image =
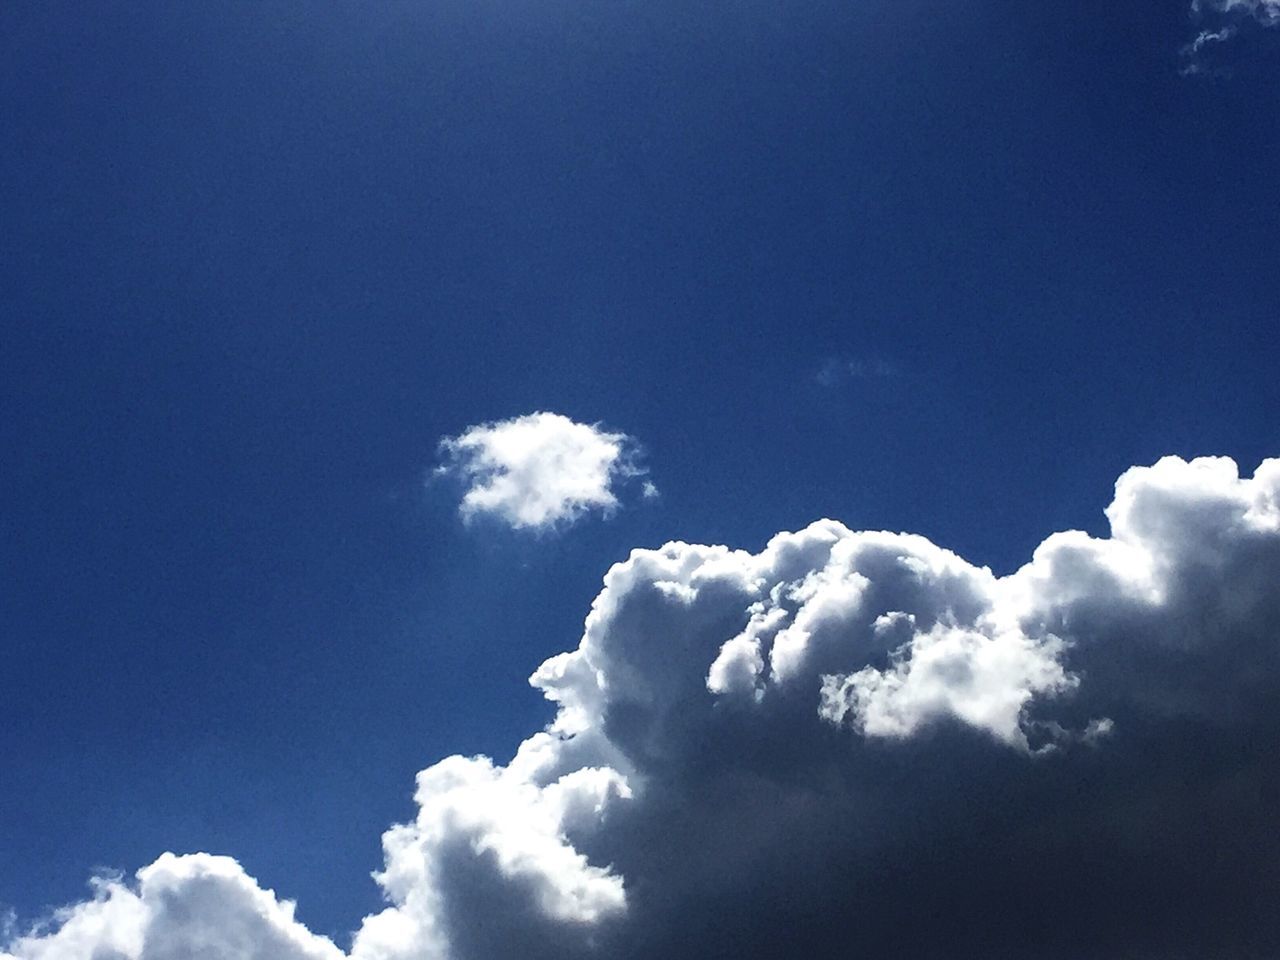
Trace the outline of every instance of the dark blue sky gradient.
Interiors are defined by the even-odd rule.
[[[491,752],[501,759],[550,714],[524,682],[543,657],[573,645],[607,564],[671,537],[758,548],[771,533],[829,515],[856,526],[913,530],[1005,573],[1056,528],[1106,529],[1101,513],[1119,471],[1167,453],[1235,455],[1246,470],[1279,451],[1280,31],[1250,30],[1229,52],[1231,77],[1179,77],[1178,47],[1196,32],[1183,2],[747,2],[436,0],[175,3],[43,0],[0,7],[0,265],[1,629],[6,675],[0,705],[0,899],[25,916],[78,897],[95,866],[136,869],[166,849],[234,854],[317,930],[341,936],[377,905],[378,835],[411,812],[412,773],[449,752]],[[459,524],[447,489],[423,484],[441,434],[540,408],[625,430],[643,442],[662,497],[551,538]],[[818,377],[848,361],[885,374]]]

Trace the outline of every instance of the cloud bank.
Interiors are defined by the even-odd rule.
[[[131,882],[101,881],[94,897],[6,947],[5,960],[246,960],[481,960],[567,958],[845,957],[1074,958],[1276,957],[1280,952],[1280,614],[1280,460],[1267,460],[1247,479],[1228,458],[1166,459],[1118,479],[1106,539],[1070,531],[1049,536],[1022,569],[1002,578],[914,534],[853,531],[830,519],[773,538],[759,553],[682,543],[636,552],[608,572],[576,648],[542,663],[530,681],[556,705],[556,716],[503,766],[483,757],[450,757],[418,774],[416,820],[387,831],[381,885],[388,907],[363,922],[347,953],[301,928],[285,904],[224,858],[164,856]]]
[[[582,424],[556,413],[539,412],[506,420],[472,426],[456,437],[446,437],[439,443],[443,462],[436,473],[460,479],[465,488],[459,509],[464,519],[490,515],[514,528],[543,529],[571,522],[590,512],[610,513],[618,507],[617,487],[624,481],[646,472],[636,464],[637,445],[627,434],[606,432],[598,425]],[[645,481],[644,496],[656,496],[656,487]]]

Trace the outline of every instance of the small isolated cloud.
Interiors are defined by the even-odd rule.
[[[642,476],[646,471],[637,464],[638,446],[627,434],[609,432],[596,425],[578,423],[562,415],[548,412],[537,413],[470,427],[457,436],[444,438],[439,445],[444,462],[435,473],[459,479],[465,487],[459,510],[465,521],[481,515],[494,517],[514,528],[543,529],[569,523],[592,511],[609,514],[619,506],[618,489],[625,481]],[[645,479],[642,492],[647,499],[657,495],[657,488]]]
[[[864,957],[1049,960],[1280,957],[1280,459],[1244,478],[1229,458],[1167,459],[1123,473],[1107,510],[1110,534],[1052,533],[1021,568],[1003,577],[915,534],[852,530],[830,519],[775,536],[758,552],[680,542],[635,551],[606,574],[576,648],[547,659],[530,678],[557,711],[504,765],[485,757],[447,757],[417,775],[417,817],[384,833],[383,910],[365,918],[347,951],[303,928],[291,908],[226,858],[165,855],[130,881],[102,880],[94,897],[0,948],[1,960],[702,960],[708,957],[838,959]]]

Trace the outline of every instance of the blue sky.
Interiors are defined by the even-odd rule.
[[[263,886],[298,902],[298,919],[346,948],[362,917],[381,909],[379,836],[414,815],[414,773],[453,753],[507,759],[555,713],[526,679],[545,658],[575,647],[606,570],[634,549],[676,540],[761,550],[772,535],[830,516],[855,530],[913,531],[1000,575],[1013,573],[1051,532],[1079,528],[1102,538],[1117,476],[1165,456],[1232,456],[1246,475],[1279,450],[1280,42],[1273,3],[1193,14],[1184,0],[1063,4],[898,2],[723,3],[437,0],[79,4],[48,0],[0,9],[2,430],[4,698],[0,698],[0,900],[24,923],[87,896],[85,880],[102,867],[133,873],[167,850],[231,855]],[[624,483],[616,509],[542,531],[459,515],[459,477],[438,477],[442,438],[538,410],[629,436],[659,496]],[[1186,50],[1198,35],[1228,27],[1233,35]]]

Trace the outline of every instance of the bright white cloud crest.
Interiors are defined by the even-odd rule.
[[[384,835],[386,910],[365,920],[351,944],[350,960],[499,960],[503,958],[773,956],[919,955],[1158,956],[1184,941],[1210,955],[1227,927],[1256,947],[1273,935],[1277,853],[1270,784],[1280,785],[1273,749],[1280,689],[1280,459],[1242,479],[1230,459],[1166,460],[1120,477],[1105,540],[1070,531],[1048,537],[1025,567],[1003,578],[915,535],[852,531],[830,520],[774,537],[760,553],[681,543],[636,552],[608,572],[577,649],[547,660],[530,681],[557,705],[557,716],[503,767],[484,757],[450,757],[418,774],[418,819]],[[50,927],[8,945],[4,960],[339,960],[341,950],[297,925],[291,910],[226,858],[164,856],[129,883],[103,882],[94,900],[65,910]],[[1231,902],[1215,900],[1226,876],[1235,884]],[[933,924],[911,924],[915,909],[930,910]]]
[[[293,919],[294,906],[261,889],[233,859],[199,854],[179,857],[167,853],[138,873],[136,887],[111,878],[96,882],[94,901],[67,909],[55,917],[56,932],[27,936],[8,946],[14,956],[36,960],[250,960],[341,960],[343,953],[328,939],[313,935]]]
[[[460,478],[466,486],[459,510],[466,519],[489,514],[516,528],[546,528],[574,520],[593,510],[607,514],[618,507],[617,484],[645,472],[635,464],[635,442],[625,434],[608,432],[596,425],[577,423],[560,414],[539,412],[502,421],[473,426],[457,436],[443,439],[440,446],[445,462],[437,472]],[[644,496],[654,496],[657,492],[651,483],[645,483]]]

